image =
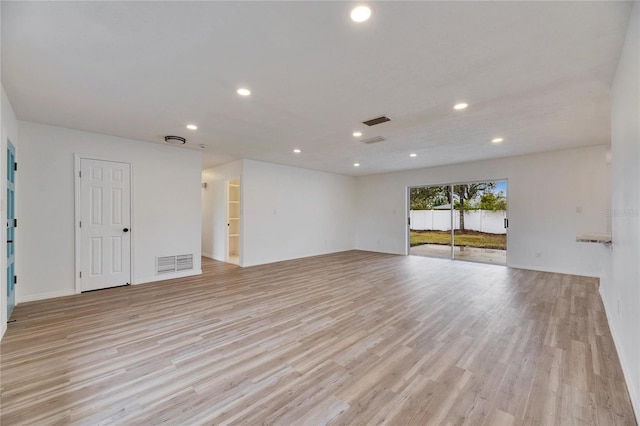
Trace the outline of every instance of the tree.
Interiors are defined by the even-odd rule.
[[[428,210],[434,207],[446,204],[449,202],[449,186],[431,186],[427,187],[411,188],[410,193],[410,210]]]
[[[495,182],[482,182],[484,183],[465,184],[453,186],[453,191],[458,197],[458,206],[460,219],[459,220],[459,225],[460,231],[465,231],[464,217],[465,207],[470,206],[470,202],[485,193],[494,189],[495,187]]]
[[[483,210],[497,211],[498,210],[506,210],[506,198],[503,191],[496,194],[492,192],[487,192],[483,193],[480,197],[480,202],[478,203],[478,207]]]
[[[440,205],[450,204],[460,212],[459,227],[461,231],[465,231],[464,214],[465,210],[477,209],[478,208],[488,210],[506,210],[506,200],[502,191],[496,195],[492,192],[496,187],[496,182],[483,182],[470,184],[433,186],[415,188],[411,188],[410,193],[410,210],[428,210]],[[452,200],[453,194],[457,195],[457,200]]]

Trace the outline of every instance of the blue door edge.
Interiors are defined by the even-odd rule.
[[[7,308],[7,322],[9,322],[10,316],[15,306],[15,286],[16,282],[15,275],[15,148],[9,139],[7,139],[6,184],[7,188],[6,207],[6,282]]]

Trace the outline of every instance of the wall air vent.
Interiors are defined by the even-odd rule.
[[[362,123],[368,126],[372,126],[380,124],[386,122],[391,121],[391,119],[385,116],[381,116],[376,118],[365,121]]]
[[[176,256],[166,256],[162,257],[156,257],[156,273],[159,275],[168,273],[175,272],[176,268]]]
[[[385,141],[387,140],[386,138],[379,136],[375,136],[377,137],[373,137],[366,139],[360,141],[364,143],[367,144],[372,144]]]
[[[158,275],[189,270],[193,270],[193,254],[188,254],[186,255],[168,256],[160,257],[156,257],[156,274]]]
[[[193,268],[193,257],[192,253],[187,255],[180,255],[176,256],[176,271],[192,270]]]

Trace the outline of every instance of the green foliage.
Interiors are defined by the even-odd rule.
[[[468,200],[464,200],[463,209],[464,211],[475,210],[479,209],[479,207],[477,207],[477,203],[473,203],[473,202]],[[458,199],[454,200],[454,210],[460,210],[460,203]]]
[[[444,205],[449,203],[449,195],[448,186],[433,186],[429,187],[410,188],[410,210],[428,210],[438,206]]]
[[[459,202],[458,209],[460,213],[459,218],[459,227],[461,231],[465,231],[464,212],[471,206],[471,202],[475,201],[479,197],[484,193],[488,191],[492,191],[495,187],[495,182],[482,182],[484,183],[479,183],[456,185],[453,186],[453,191],[458,197]]]
[[[463,207],[465,209],[478,209],[477,205],[478,201],[483,195],[492,193],[496,186],[495,182],[485,182],[481,183],[454,185],[454,194],[458,196],[458,200],[464,200]]]
[[[453,193],[450,192],[451,187],[447,185],[441,186],[436,186],[411,188],[410,195],[410,210],[428,210],[433,208],[451,203],[451,198],[454,197],[453,204],[453,208],[462,212],[472,210],[506,210],[506,198],[503,192],[494,193],[496,186],[496,182],[482,182],[469,184],[453,185]],[[461,217],[460,229],[464,229],[464,219]],[[462,200],[462,207],[459,201]]]
[[[506,198],[501,190],[497,195],[491,192],[486,192],[481,195],[479,203],[476,204],[478,209],[495,211],[498,210],[506,210],[507,206],[506,202]]]

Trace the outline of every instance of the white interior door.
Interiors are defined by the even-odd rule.
[[[126,163],[87,159],[81,159],[81,169],[80,180],[81,184],[80,203],[81,212],[80,219],[81,269],[80,278],[82,291],[87,291],[130,284],[131,219],[130,180],[130,165]]]

